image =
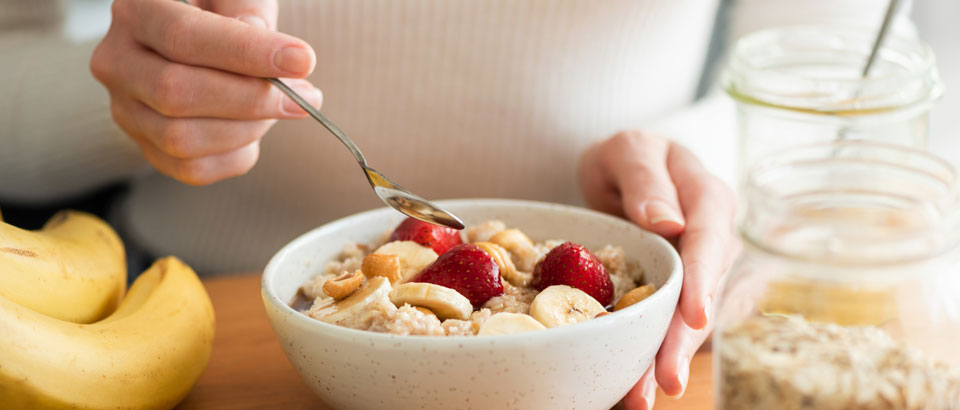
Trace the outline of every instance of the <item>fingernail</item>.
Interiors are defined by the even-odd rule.
[[[655,381],[649,381],[644,389],[643,399],[648,409],[653,409],[655,403],[656,397],[656,390],[657,386]]]
[[[317,107],[319,106],[322,98],[321,92],[317,89],[308,84],[301,83],[292,85],[291,86],[296,92],[309,102],[312,106]],[[302,117],[306,115],[306,112],[294,101],[289,96],[284,96],[283,107],[285,114],[295,117]]]
[[[679,398],[683,396],[685,392],[688,383],[689,377],[689,371],[690,361],[688,357],[684,357],[680,359],[678,366],[678,380],[680,384],[681,388],[680,393],[675,397]]]
[[[651,200],[646,203],[644,211],[649,223],[652,225],[656,225],[663,222],[669,222],[683,226],[683,218],[677,210],[664,202],[657,200]]]
[[[703,316],[705,320],[705,324],[709,322],[711,318],[712,298],[712,297],[708,295],[704,300]]]
[[[252,26],[266,29],[270,29],[268,25],[264,19],[258,16],[254,15],[245,15],[237,18],[238,20],[248,24]]]
[[[277,51],[274,57],[274,64],[280,69],[296,75],[301,75],[310,71],[312,63],[312,58],[309,52],[305,49],[301,47],[290,46]]]

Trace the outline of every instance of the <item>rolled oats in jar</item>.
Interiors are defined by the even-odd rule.
[[[759,161],[746,176],[744,193],[747,206],[739,224],[745,248],[730,274],[719,303],[714,345],[716,408],[723,410],[763,409],[768,410],[960,410],[960,266],[958,262],[958,175],[947,162],[925,153],[893,145],[848,141],[798,147]]]

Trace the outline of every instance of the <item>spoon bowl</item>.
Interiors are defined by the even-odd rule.
[[[464,229],[465,225],[460,219],[451,213],[395,184],[380,172],[361,163],[368,180],[377,195],[387,204],[394,209],[410,217],[423,221],[446,226],[458,230]]]

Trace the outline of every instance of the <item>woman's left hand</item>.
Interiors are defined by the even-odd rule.
[[[625,217],[643,228],[675,240],[684,266],[684,278],[679,302],[668,331],[654,363],[622,401],[627,409],[652,409],[658,384],[667,395],[678,396],[685,391],[689,375],[689,366],[692,357],[709,334],[712,324],[712,309],[720,279],[739,250],[739,244],[732,232],[736,202],[733,193],[721,180],[709,173],[695,156],[685,147],[665,139],[640,132],[619,133],[590,147],[583,155],[579,169],[580,185],[587,203],[595,209]]]

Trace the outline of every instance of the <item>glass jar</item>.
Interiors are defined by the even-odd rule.
[[[721,294],[714,336],[714,361],[717,410],[802,410],[960,409],[960,291],[958,201],[958,175],[949,163],[923,152],[892,145],[860,141],[846,141],[796,147],[761,160],[751,169],[744,181],[746,206],[739,225],[745,248],[730,273]]]
[[[825,26],[779,28],[758,32],[745,37],[736,43],[723,80],[724,89],[736,101],[739,130],[740,176],[763,155],[797,145],[848,139],[864,139],[924,149],[927,142],[928,112],[943,92],[931,48],[918,40],[888,35],[867,78],[861,76],[874,40],[875,31]]]

